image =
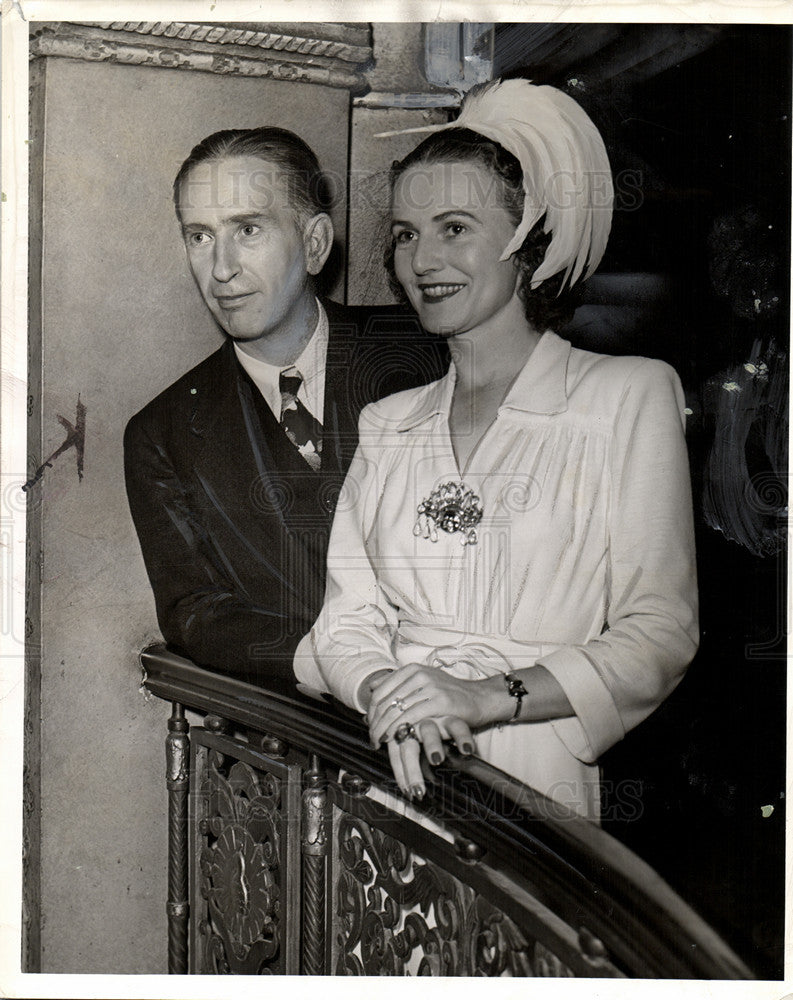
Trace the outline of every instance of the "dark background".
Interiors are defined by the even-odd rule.
[[[601,315],[584,309],[568,332],[572,340],[588,347],[613,337],[615,352],[648,354],[671,362],[681,375],[691,413],[687,430],[693,477],[701,602],[701,648],[686,677],[666,704],[602,759],[606,795],[604,827],[650,863],[738,952],[761,979],[783,977],[786,592],[785,521],[787,413],[786,382],[789,318],[791,29],[786,26],[576,26],[562,39],[558,27],[509,25],[496,29],[496,70],[562,86],[589,110],[604,135],[617,182],[618,196],[611,241],[599,272],[654,275],[662,287],[644,324],[609,322],[622,308],[606,293]],[[754,344],[767,361],[776,354],[782,405],[757,407],[743,454],[750,482],[764,484],[769,505],[760,513],[764,555],[737,541],[728,521],[706,520],[704,497],[710,485],[709,457],[718,435],[725,434],[723,382],[743,376]],[[630,812],[620,806],[622,782],[641,783],[641,807]],[[521,48],[530,43],[546,55],[521,73]]]

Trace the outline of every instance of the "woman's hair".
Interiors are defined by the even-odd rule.
[[[179,217],[181,190],[184,180],[192,169],[201,163],[220,160],[230,157],[252,156],[273,164],[282,171],[288,185],[289,201],[299,224],[319,213],[329,211],[332,200],[328,183],[312,150],[300,137],[288,130],[272,126],[264,126],[250,129],[230,129],[213,133],[194,147],[180,168],[173,185],[173,195],[176,212]]]
[[[497,178],[500,201],[516,228],[522,219],[524,201],[523,174],[517,158],[497,143],[468,128],[450,128],[430,135],[402,160],[393,163],[390,173],[390,184],[392,194],[398,178],[411,167],[437,163],[474,163],[490,171]],[[537,330],[563,327],[572,317],[576,303],[576,292],[567,289],[560,294],[563,278],[561,272],[544,281],[536,288],[531,289],[531,277],[543,260],[553,233],[543,232],[544,216],[534,226],[513,258],[520,273],[518,290],[528,322]],[[384,261],[392,290],[402,302],[406,295],[396,277],[394,265],[394,242],[391,238],[387,247]]]

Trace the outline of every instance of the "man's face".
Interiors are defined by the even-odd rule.
[[[192,169],[182,183],[179,200],[182,229],[190,268],[205,302],[220,326],[234,339],[243,342],[263,339],[285,343],[303,336],[306,315],[313,315],[314,297],[307,277],[308,226],[301,228],[288,197],[289,178],[277,165],[254,156],[236,156],[202,163]]]

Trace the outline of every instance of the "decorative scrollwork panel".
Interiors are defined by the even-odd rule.
[[[288,930],[286,840],[291,800],[289,785],[295,781],[288,768],[280,764],[266,771],[215,748],[201,746],[196,756],[196,788],[194,799],[196,838],[194,884],[194,971],[225,974],[283,974],[295,971],[285,962],[285,945]]]
[[[507,977],[538,976],[572,977],[575,973],[546,943],[521,930],[506,914],[459,878],[411,850],[408,846],[359,818],[335,808],[333,877],[335,895],[333,973],[343,975],[410,975]],[[601,966],[601,976],[619,974],[606,960]]]

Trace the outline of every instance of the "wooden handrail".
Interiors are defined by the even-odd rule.
[[[573,913],[579,917],[578,943],[594,974],[657,978],[752,979],[750,971],[709,926],[645,863],[603,830],[477,758],[464,758],[451,749],[447,761],[437,769],[425,765],[427,796],[410,811],[455,842],[458,856],[473,869],[480,868],[482,884],[497,888],[503,911],[518,923],[533,906],[571,923]],[[223,720],[247,732],[262,733],[300,749],[314,764],[321,760],[383,793],[397,797],[386,750],[373,751],[358,716],[328,697],[311,697],[286,683],[268,690],[205,670],[160,644],[141,653],[145,688],[160,698]],[[599,961],[620,973],[597,971]],[[186,971],[182,958],[171,971]]]

